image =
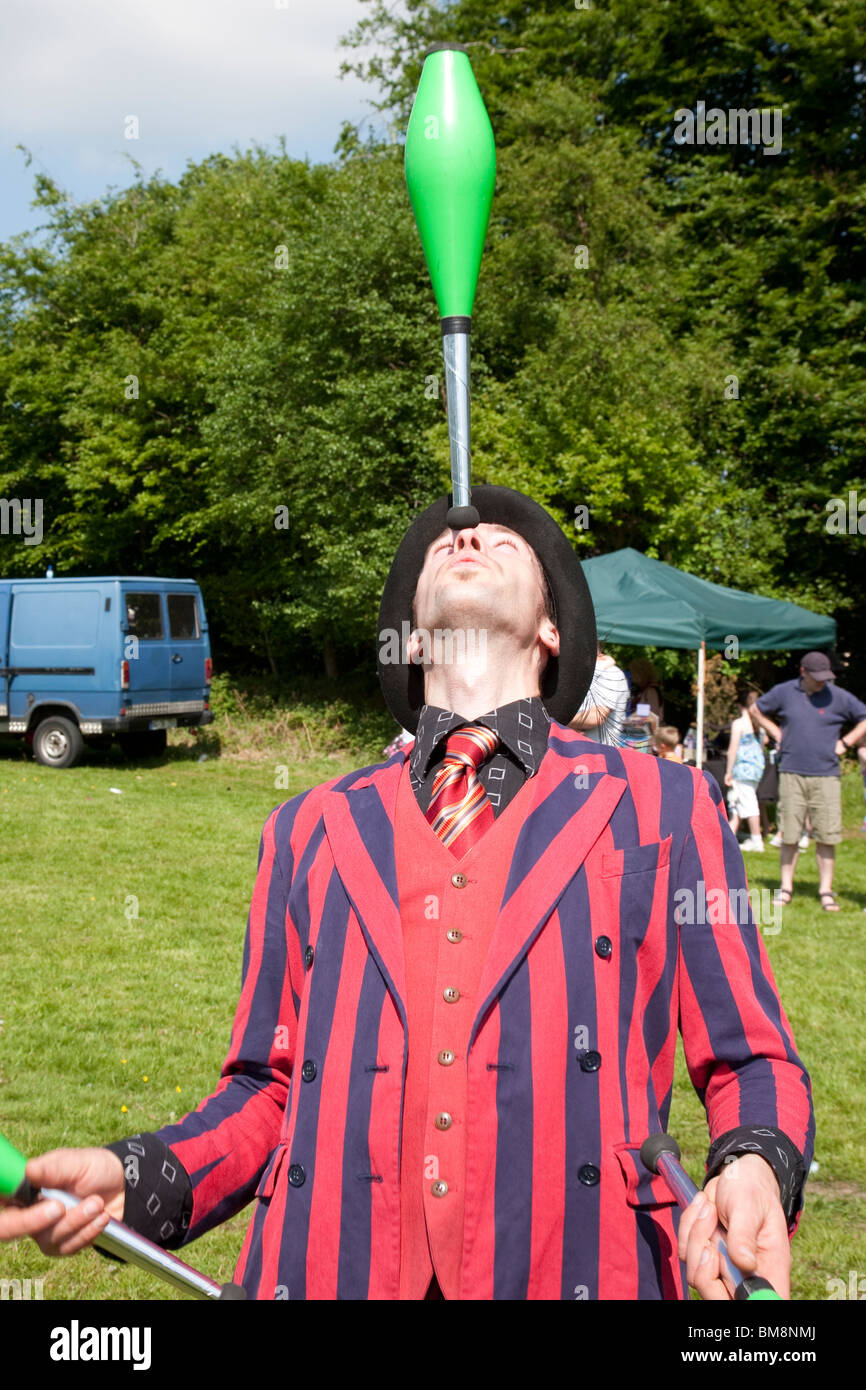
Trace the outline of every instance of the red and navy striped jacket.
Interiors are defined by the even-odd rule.
[[[526,791],[528,800],[482,980],[467,1058],[469,1099],[462,1297],[468,1299],[681,1298],[687,1294],[676,1252],[676,1209],[663,1184],[639,1162],[640,1142],[669,1122],[678,1021],[691,1080],[706,1107],[711,1139],[745,1124],[782,1129],[809,1163],[814,1139],[810,1087],[775,987],[761,935],[747,907],[743,859],[710,778],[684,766],[592,742],[552,721],[547,753]],[[399,1282],[401,1116],[407,1053],[403,948],[394,853],[394,804],[406,754],[402,749],[387,762],[312,789],[275,808],[264,825],[243,958],[243,983],[227,1059],[216,1091],[180,1122],[157,1132],[189,1172],[194,1190],[189,1241],[257,1199],[236,1275],[253,1298],[394,1300]],[[578,1035],[604,1061],[595,1071],[576,1065]]]

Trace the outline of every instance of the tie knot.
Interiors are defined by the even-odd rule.
[[[500,743],[499,735],[482,725],[467,725],[447,736],[445,763],[458,763],[476,770],[494,753]]]

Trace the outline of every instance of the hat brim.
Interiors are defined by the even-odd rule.
[[[554,602],[556,624],[560,637],[560,656],[549,658],[542,677],[540,694],[551,718],[568,725],[585,697],[593,675],[597,651],[596,622],[590,593],[579,559],[559,526],[537,502],[510,488],[484,484],[472,489],[472,504],[477,508],[481,522],[503,525],[519,534],[533,549],[545,573]],[[394,642],[388,640],[389,634],[402,634],[404,623],[412,624],[412,604],[428,547],[447,527],[446,519],[451,500],[443,496],[414,520],[399,546],[385,585],[379,613],[378,675],[387,706],[397,722],[414,733],[424,701],[424,678],[422,666],[407,661],[400,642],[400,661],[393,660]]]

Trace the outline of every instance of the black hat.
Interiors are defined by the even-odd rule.
[[[595,666],[597,646],[595,618],[590,593],[579,559],[560,527],[541,506],[520,492],[501,486],[483,485],[472,489],[472,501],[481,522],[503,525],[519,534],[533,549],[544,571],[554,604],[554,619],[560,635],[560,656],[549,657],[541,679],[541,697],[551,717],[566,725],[573,718],[588,690]],[[424,681],[422,665],[409,662],[401,642],[399,660],[394,659],[394,641],[387,641],[387,635],[404,633],[404,622],[411,628],[413,599],[428,547],[448,526],[449,498],[441,497],[415,519],[400,544],[384,588],[379,615],[379,646],[377,656],[379,678],[386,704],[397,722],[414,733],[424,701]]]

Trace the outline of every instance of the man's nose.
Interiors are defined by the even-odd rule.
[[[471,528],[467,527],[457,532],[454,538],[454,549],[459,551],[465,548],[472,548],[481,551],[483,547],[476,528]]]

